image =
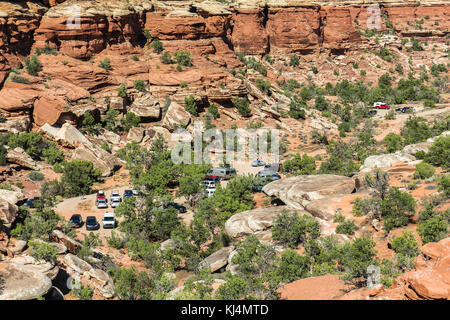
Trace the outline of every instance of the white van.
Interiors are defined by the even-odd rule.
[[[109,228],[114,228],[116,223],[115,218],[115,216],[114,212],[106,212],[104,215],[102,222],[103,223],[103,227],[104,229]]]
[[[210,176],[216,176],[220,178],[220,179],[227,180],[231,178],[232,176],[236,174],[236,170],[233,168],[212,168],[212,169],[208,171],[207,175]]]

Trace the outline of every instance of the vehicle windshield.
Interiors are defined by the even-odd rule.
[[[80,221],[80,218],[82,217],[78,216],[72,216],[71,219],[71,221],[75,221],[76,222]]]
[[[104,219],[102,220],[107,221],[114,221],[114,217],[104,217]]]
[[[106,200],[102,199],[99,199],[98,202],[101,203],[106,203]]]
[[[92,224],[96,223],[96,218],[87,218],[86,223],[88,224]]]

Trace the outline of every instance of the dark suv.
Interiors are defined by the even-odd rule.
[[[83,221],[81,215],[79,214],[73,214],[70,219],[69,221],[71,222],[73,228],[78,228],[82,226],[83,225]]]
[[[98,230],[100,227],[100,225],[96,219],[96,217],[94,216],[88,216],[86,219],[86,230]]]
[[[172,207],[178,210],[180,214],[181,213],[186,213],[187,211],[185,206],[178,204],[174,202],[170,202],[166,204],[162,207],[165,209]]]

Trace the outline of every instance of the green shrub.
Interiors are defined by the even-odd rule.
[[[220,116],[217,106],[215,103],[212,103],[208,108],[208,113],[212,115],[211,116],[215,119],[218,119]]]
[[[123,248],[124,244],[123,240],[118,236],[116,234],[113,230],[111,233],[111,235],[108,239],[107,237],[107,242],[109,246],[115,248],[115,249],[119,249]]]
[[[195,116],[198,116],[199,114],[199,108],[196,102],[196,100],[194,96],[192,95],[188,95],[190,96],[185,97],[185,110],[191,114]]]
[[[266,94],[270,94],[270,90],[271,86],[270,82],[267,81],[261,78],[257,78],[259,79],[256,79],[256,84],[258,88]]]
[[[44,178],[44,174],[42,172],[36,171],[32,171],[28,174],[28,178],[31,180],[36,182],[37,181],[42,181]]]
[[[38,56],[42,54],[47,54],[56,56],[57,55],[57,51],[49,46],[47,45],[42,49],[37,48],[35,51],[35,54]]]
[[[141,92],[145,92],[146,88],[145,83],[143,80],[135,80],[134,83],[134,88]]]
[[[121,124],[123,128],[123,130],[127,132],[128,131],[132,128],[135,127],[137,127],[141,121],[140,117],[135,114],[132,112],[127,112],[125,116],[121,120]]]
[[[417,230],[422,239],[422,243],[425,244],[431,242],[437,242],[449,236],[449,216],[446,217],[442,216],[435,216],[419,223]]]
[[[437,138],[430,148],[428,152],[425,157],[425,161],[434,165],[439,166],[447,170],[450,168],[450,136],[443,136],[438,138]]]
[[[45,242],[35,241],[29,241],[28,244],[31,248],[32,247],[30,251],[30,255],[37,260],[43,260],[51,262],[55,262],[56,261],[56,257],[57,251],[51,244]]]
[[[157,38],[154,38],[152,42],[151,43],[152,49],[153,47],[153,52],[158,54],[162,52],[163,50],[163,45],[161,41]]]
[[[398,135],[394,133],[390,133],[385,136],[384,141],[386,145],[386,150],[388,153],[392,153],[394,152],[402,149],[403,145],[402,141],[401,136]]]
[[[187,67],[192,66],[192,61],[193,61],[190,57],[190,53],[187,51],[182,51],[184,50],[175,52],[174,56],[176,63],[180,66],[185,66]]]
[[[439,188],[438,190],[443,192],[447,198],[450,198],[450,174],[446,173],[448,174],[439,175],[437,180]]]
[[[107,71],[110,71],[111,70],[110,59],[106,58],[104,60],[100,62],[98,66],[101,68],[102,68]]]
[[[15,74],[11,77],[11,81],[18,83],[26,84],[30,84],[30,81],[26,78]]]
[[[233,99],[233,103],[236,107],[238,111],[241,115],[245,117],[249,117],[251,114],[251,110],[249,106],[250,104],[249,100],[246,98],[237,97]]]
[[[42,66],[40,62],[39,61],[38,57],[34,55],[30,58],[27,58],[25,61],[25,67],[28,73],[33,76],[37,76],[40,71],[42,70]]]
[[[407,225],[409,221],[409,217],[413,215],[415,212],[416,203],[414,199],[410,194],[406,192],[402,192],[396,187],[391,187],[385,199],[381,201],[381,208],[383,219],[384,230],[388,233],[391,229]]]
[[[300,62],[300,60],[298,56],[299,55],[294,54],[293,53],[290,57],[289,65],[293,67],[295,67],[299,66]]]
[[[174,63],[171,56],[169,52],[165,51],[161,56],[161,62],[165,64],[172,64]]]
[[[340,234],[353,235],[358,229],[358,228],[352,220],[348,220],[340,223],[339,224],[336,228],[336,233]]]
[[[300,216],[295,212],[289,212],[285,210],[279,214],[272,228],[272,238],[276,241],[278,241],[292,248],[296,248],[299,243],[318,238],[320,235],[320,226],[317,220],[309,216],[304,215]]]
[[[123,98],[123,99],[127,98],[127,90],[128,88],[126,84],[124,83],[122,83],[119,87],[118,89],[117,87],[118,96]]]
[[[431,165],[425,162],[422,162],[416,165],[416,170],[413,176],[416,179],[425,179],[429,178],[433,176],[435,172],[435,168]]]
[[[290,173],[296,175],[309,175],[315,173],[316,167],[316,163],[314,158],[304,154],[303,157],[297,153],[294,158],[285,161],[282,167],[282,171],[286,173]]]
[[[63,175],[61,181],[65,187],[65,196],[78,196],[88,194],[92,185],[101,178],[101,172],[93,166],[92,162],[78,160],[74,160],[69,162],[65,162],[63,168]]]

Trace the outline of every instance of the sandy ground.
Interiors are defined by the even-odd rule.
[[[345,293],[345,290],[350,288],[341,280],[340,280],[338,275],[325,275],[323,276],[306,278],[287,284],[280,290],[281,294],[281,299],[298,300],[332,300],[337,299]]]

